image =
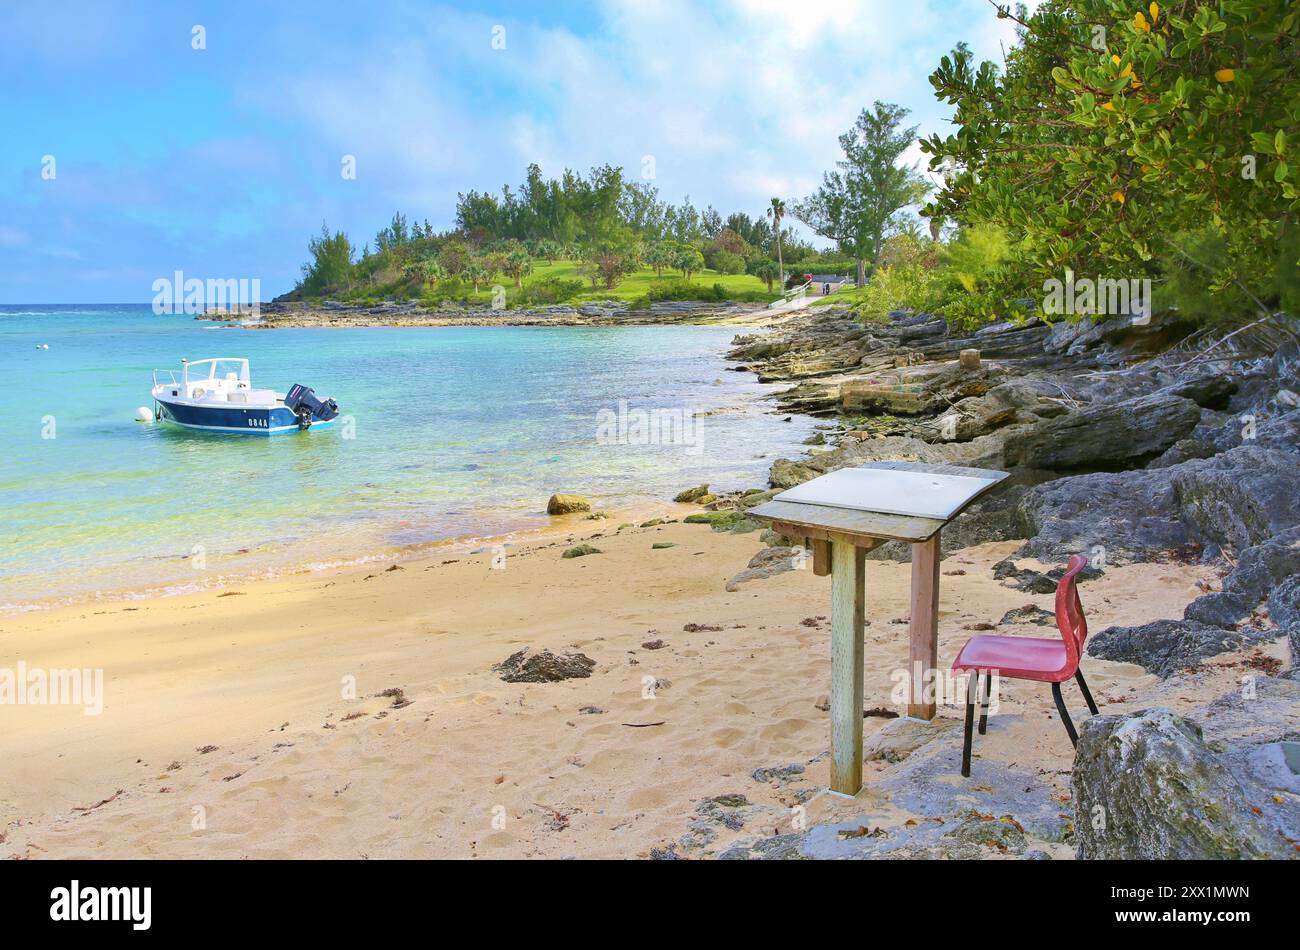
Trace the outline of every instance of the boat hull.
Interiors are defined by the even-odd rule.
[[[157,399],[160,420],[191,430],[267,436],[302,431],[293,412],[283,406],[235,406],[225,407],[203,406]],[[322,420],[313,416],[311,428],[333,425],[334,419]]]

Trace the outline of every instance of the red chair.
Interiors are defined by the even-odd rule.
[[[964,743],[961,774],[969,778],[974,710],[976,699],[982,697],[979,734],[986,734],[988,704],[990,699],[992,673],[996,672],[1002,677],[1039,681],[1051,683],[1055,703],[1072,743],[1077,745],[1077,734],[1062,697],[1060,684],[1074,676],[1092,714],[1098,714],[1098,709],[1084,679],[1079,663],[1087,633],[1087,626],[1076,585],[1076,577],[1087,565],[1087,559],[1081,555],[1073,555],[1057,587],[1055,613],[1061,639],[984,635],[971,638],[962,648],[952,666],[953,671],[971,671],[968,683]]]

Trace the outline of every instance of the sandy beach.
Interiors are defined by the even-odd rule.
[[[644,857],[671,844],[692,856],[691,822],[704,799],[745,795],[744,828],[721,826],[694,850],[711,855],[743,835],[780,833],[801,804],[809,824],[878,806],[884,824],[911,820],[872,786],[882,762],[868,762],[865,788],[856,802],[826,796],[829,669],[829,581],[798,569],[727,592],[724,585],[762,547],[757,534],[733,535],[683,523],[617,529],[618,516],[608,522],[557,519],[557,533],[513,548],[502,569],[492,569],[492,552],[446,556],[328,574],[307,574],[183,596],[39,611],[0,619],[3,653],[32,667],[104,669],[104,709],[97,717],[70,706],[7,706],[0,720],[6,763],[0,783],[0,854],[11,857],[408,857]],[[1117,567],[1081,588],[1091,630],[1178,615],[1216,574],[1205,565],[1151,563]],[[1012,681],[1001,692],[1001,724],[975,744],[976,758],[1046,773],[1068,801],[1071,750],[1044,687]],[[992,566],[1017,548],[1014,540],[964,549],[944,561],[940,610],[940,667],[946,669],[975,622],[997,622],[1007,610],[1032,603],[1051,610],[1052,598],[1016,592],[993,579]],[[908,564],[867,562],[866,706],[893,708],[890,674],[906,664]],[[1159,695],[1157,679],[1136,666],[1087,658],[1084,665],[1104,713],[1149,705],[1188,706],[1210,695]],[[503,683],[492,666],[523,647],[582,652],[597,663],[590,678],[535,684]],[[803,774],[761,783],[752,772],[799,763]],[[603,553],[565,560],[563,550],[583,541]],[[999,630],[1055,637],[1054,628],[1029,626]],[[1067,844],[1035,842],[1052,856],[1070,856]],[[398,687],[408,706],[378,694]],[[665,505],[662,514],[679,518],[689,507]],[[1235,673],[1207,674],[1229,689]],[[961,708],[949,706],[939,716],[956,722]],[[867,737],[887,719],[868,717]]]

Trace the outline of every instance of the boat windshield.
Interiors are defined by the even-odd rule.
[[[231,377],[247,386],[250,382],[249,363],[247,359],[237,358],[215,358],[217,359],[200,360],[187,363],[185,367],[186,381],[191,382],[203,379],[216,380],[223,380]]]

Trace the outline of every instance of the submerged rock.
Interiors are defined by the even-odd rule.
[[[1293,856],[1295,851],[1249,806],[1244,790],[1230,771],[1207,749],[1198,726],[1162,707],[1129,715],[1093,717],[1082,724],[1072,780],[1076,809],[1076,840],[1080,859],[1233,859]]]
[[[589,678],[596,665],[595,661],[581,653],[572,653],[557,655],[546,649],[533,654],[529,648],[523,648],[492,668],[500,674],[503,681],[510,683],[532,683],[555,682],[573,678]]]

